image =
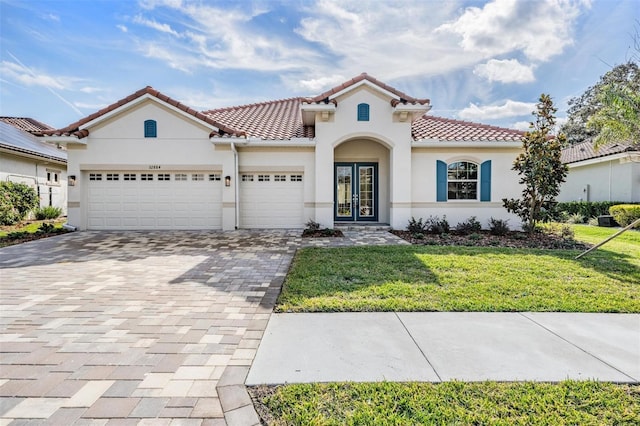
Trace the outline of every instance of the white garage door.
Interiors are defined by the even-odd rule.
[[[222,184],[220,175],[208,172],[178,172],[166,173],[107,171],[88,172],[88,229],[103,230],[172,229],[221,229],[222,201]]]
[[[240,227],[245,228],[299,228],[304,226],[305,221],[303,215],[303,174],[280,173],[270,174],[241,174],[240,185]]]

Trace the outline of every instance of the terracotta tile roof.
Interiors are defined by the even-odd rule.
[[[604,157],[611,155],[629,151],[638,151],[638,149],[633,147],[632,144],[622,142],[610,144],[602,146],[597,150],[595,149],[591,140],[589,140],[584,142],[572,145],[562,150],[561,160],[565,163],[568,164],[595,158]]]
[[[26,154],[49,160],[57,161],[63,163],[67,163],[67,152],[41,140],[32,134],[2,120],[0,122],[0,149],[11,151],[16,154]]]
[[[78,129],[83,125],[100,117],[146,94],[151,95],[195,117],[200,120],[216,127],[221,131],[217,134],[233,134],[236,136],[244,136],[243,133],[216,122],[209,117],[163,94],[149,86],[148,86],[128,96],[68,126],[61,129],[51,130],[46,130],[35,134],[43,135],[66,136],[75,136],[80,139],[88,136],[89,132],[87,129]]]
[[[314,138],[314,127],[303,125],[301,109],[302,98],[290,98],[288,99],[272,101],[205,111],[203,113],[217,122],[223,123],[229,127],[244,132],[249,136],[273,140],[285,140],[293,138]]]
[[[520,141],[525,133],[521,131],[476,123],[439,117],[427,115],[424,115],[412,123],[412,136],[414,140],[431,139],[435,139],[443,141]]]
[[[47,125],[32,118],[24,117],[0,117],[0,121],[8,124],[21,130],[28,132],[39,132],[47,130],[53,130],[52,127]]]
[[[405,103],[426,105],[430,103],[430,99],[420,99],[412,97],[370,76],[366,73],[363,73],[358,76],[321,94],[317,96],[305,99],[306,102],[311,103],[317,103],[325,101],[331,96],[361,81],[366,80],[394,94],[400,98],[400,100],[395,99],[391,101],[393,107],[400,103]]]

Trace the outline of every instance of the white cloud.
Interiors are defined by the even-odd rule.
[[[529,131],[531,130],[529,126],[530,126],[530,122],[526,121],[517,121],[511,125],[511,128],[513,128],[517,130],[525,131]]]
[[[20,64],[14,62],[2,61],[0,64],[0,72],[6,79],[15,81],[27,86],[39,86],[59,90],[66,89],[70,82],[68,78],[62,77],[56,77],[37,72],[32,71]]]
[[[461,35],[460,45],[466,52],[482,52],[490,57],[517,51],[521,51],[528,58],[533,61],[546,61],[562,52],[566,46],[573,44],[572,27],[583,8],[590,8],[590,2],[582,0],[541,0],[531,1],[509,0],[494,0],[481,7],[469,7],[458,19],[440,26],[436,31]]]
[[[328,88],[336,86],[347,80],[343,75],[332,75],[314,79],[304,80],[299,81],[300,86],[311,93],[319,93]]]
[[[495,105],[479,106],[471,102],[468,107],[463,109],[456,115],[461,119],[477,121],[497,119],[509,117],[529,115],[535,110],[537,104],[510,100],[506,100],[504,104],[500,105]]]
[[[156,30],[165,33],[173,35],[177,37],[181,36],[177,31],[173,30],[169,24],[165,24],[159,23],[152,19],[147,19],[141,16],[142,15],[138,15],[134,18],[133,22]]]
[[[477,75],[486,79],[491,82],[495,81],[505,83],[527,83],[535,81],[533,70],[534,67],[521,64],[517,59],[501,60],[492,59],[483,64],[476,65],[473,72]]]
[[[117,27],[117,28],[124,33],[127,33],[128,32],[128,28],[124,25],[119,24],[115,26]]]

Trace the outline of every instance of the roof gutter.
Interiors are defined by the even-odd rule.
[[[271,147],[314,147],[316,144],[314,139],[310,138],[294,138],[286,140],[265,140],[258,138],[240,138],[218,137],[211,137],[210,140],[214,145],[223,145],[234,144],[237,146],[248,146]]]
[[[413,141],[411,146],[414,148],[428,148],[432,149],[447,148],[522,148],[522,141],[483,140],[459,140],[443,141],[436,139],[422,139]]]

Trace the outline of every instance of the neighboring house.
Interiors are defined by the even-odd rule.
[[[27,184],[36,189],[40,199],[40,207],[53,206],[61,208],[65,215],[67,210],[67,155],[66,151],[44,141],[29,133],[53,130],[50,127],[30,118],[0,117],[0,180]]]
[[[521,187],[511,165],[521,149],[523,132],[425,115],[430,108],[429,100],[411,97],[363,73],[352,80],[312,98],[294,98],[198,112],[148,87],[62,129],[44,132],[48,141],[67,145],[69,158],[69,175],[77,184],[69,189],[68,222],[80,229],[185,229],[302,228],[310,218],[329,228],[339,223],[384,223],[403,230],[411,217],[446,216],[452,226],[475,215],[485,226],[490,217],[510,219],[513,227],[520,226],[519,219],[502,208],[502,197],[520,197]]]
[[[570,168],[565,182],[557,199],[559,201],[607,201],[640,202],[640,151],[629,144],[621,143],[616,143],[603,146],[596,150],[590,140],[563,149],[562,160]]]

